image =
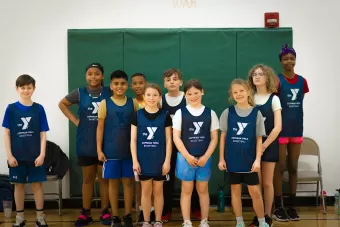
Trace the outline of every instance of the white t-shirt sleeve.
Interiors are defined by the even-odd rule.
[[[172,119],[173,124],[172,128],[173,126],[173,129],[175,129],[179,131],[181,131],[182,127],[182,118],[181,109],[180,109],[176,111],[175,114]]]
[[[282,109],[280,100],[278,96],[274,95],[272,101],[272,111],[275,112],[277,110]]]
[[[216,111],[211,110],[211,121],[212,119],[211,124],[211,131],[218,130],[219,128],[219,120],[215,112]]]

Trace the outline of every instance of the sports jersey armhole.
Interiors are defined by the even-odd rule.
[[[162,107],[165,106],[169,106],[166,100],[166,95],[165,93],[162,97]]]
[[[80,88],[75,89],[77,90],[78,94],[78,102],[80,105],[81,101],[81,93]],[[85,88],[81,88],[84,89],[86,90],[86,86]]]
[[[137,128],[138,131],[138,121],[139,123],[138,119],[139,111],[138,109],[134,114],[136,115],[136,125],[135,125]]]
[[[278,96],[277,95],[273,95],[271,107],[271,109],[272,107],[273,113],[278,110],[282,110],[282,107],[281,102]],[[273,110],[275,108],[277,109]],[[277,108],[278,107],[279,107],[281,108]]]

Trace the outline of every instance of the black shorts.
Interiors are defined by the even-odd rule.
[[[244,184],[252,186],[253,185],[257,185],[259,184],[259,180],[258,173],[256,172],[253,172],[249,173],[228,173],[228,179],[230,184],[239,184],[244,183]]]
[[[139,180],[142,181],[146,181],[152,179],[150,180],[157,181],[169,181],[170,179],[170,177],[168,173],[167,175],[161,176],[151,176],[139,175]]]
[[[99,161],[98,158],[98,157],[82,156],[78,156],[77,159],[77,164],[80,166],[86,166],[99,165],[103,165],[103,162]]]

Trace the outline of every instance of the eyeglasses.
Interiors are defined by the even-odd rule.
[[[265,76],[265,74],[263,73],[253,73],[252,76],[253,77],[259,76],[260,77]]]

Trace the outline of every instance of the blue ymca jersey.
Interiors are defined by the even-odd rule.
[[[84,156],[97,157],[96,136],[96,130],[98,122],[98,111],[99,105],[102,100],[111,96],[110,88],[104,86],[101,93],[99,97],[92,97],[88,92],[87,87],[82,87],[84,88],[79,88],[79,107],[78,111],[79,119],[79,124],[77,128],[76,141],[76,152],[78,156]]]
[[[160,114],[156,119],[152,120],[148,119],[145,115],[143,110],[138,110],[137,113],[137,151],[137,155],[141,168],[142,174],[148,176],[162,176],[162,168],[165,161],[166,153],[166,143],[165,124],[166,120],[167,112],[166,110],[162,110]]]
[[[211,138],[210,134],[211,124],[211,109],[206,107],[204,109],[203,113],[199,116],[194,116],[188,111],[187,107],[181,108],[182,121],[182,125],[181,138],[183,142],[185,147],[192,156],[198,157],[203,156],[206,152],[210,143]]]
[[[235,106],[231,106],[229,109],[228,118],[228,128],[226,137],[225,154],[225,158],[228,172],[250,172],[253,164],[256,158],[256,121],[258,113],[258,109],[255,107],[247,117],[241,117],[236,113]]]
[[[134,104],[132,98],[127,98],[127,101],[125,105],[121,106],[116,105],[111,98],[106,98],[106,103],[107,113],[104,125],[103,147],[103,151],[107,159],[131,159],[130,143],[131,133],[131,127],[130,123],[134,112]]]
[[[297,83],[291,84],[286,80],[282,74],[278,75],[280,82],[280,92],[279,97],[281,102],[282,108],[282,130],[280,133],[280,137],[303,137],[303,110],[304,88],[304,81],[302,77],[298,76]]]
[[[261,105],[257,105],[258,110],[260,111],[265,120],[264,123],[265,125],[266,135],[267,136],[263,137],[263,142],[265,141],[274,128],[275,124],[274,123],[274,113],[272,107],[272,103],[274,95],[275,94],[271,94],[269,98],[265,104]],[[266,150],[265,153],[273,153],[278,152],[278,145],[279,147],[278,140],[278,136],[269,146]]]
[[[40,154],[40,132],[48,131],[49,127],[47,121],[46,114],[43,107],[37,103],[33,103],[32,106],[24,106],[19,102],[9,104],[6,110],[2,126],[10,130],[11,146],[11,150],[12,154],[17,160],[20,163],[30,164],[33,165],[35,160]]]
[[[167,110],[169,113],[171,117],[173,117],[177,110],[182,108],[186,106],[186,100],[184,95],[183,98],[180,103],[176,106],[171,106],[167,103],[166,98],[166,97],[164,94],[162,97],[162,108],[163,110]]]

